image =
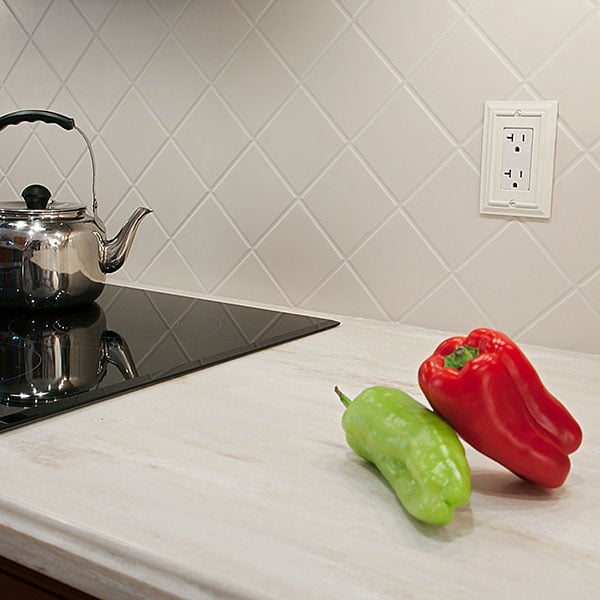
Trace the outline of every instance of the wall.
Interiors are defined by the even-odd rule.
[[[460,332],[482,324],[497,327],[525,342],[600,353],[600,213],[598,206],[600,183],[600,2],[589,0],[215,0],[4,0],[0,5],[0,109],[49,108],[70,115],[92,137],[97,158],[100,211],[113,234],[136,205],[148,205],[156,211],[144,221],[128,264],[112,279],[200,294],[381,319]],[[478,203],[483,101],[508,98],[558,99],[559,116],[553,214],[548,222],[478,216]],[[89,197],[90,166],[81,140],[54,126],[23,126],[5,129],[0,140],[1,198],[15,196],[32,181],[47,184],[60,200]]]

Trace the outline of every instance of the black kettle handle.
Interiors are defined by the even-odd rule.
[[[98,221],[97,210],[97,201],[95,191],[96,169],[95,159],[91,142],[84,132],[80,128],[76,126],[74,118],[50,111],[37,110],[23,110],[10,113],[0,116],[0,132],[9,125],[15,125],[24,122],[30,122],[41,121],[47,123],[56,124],[68,131],[75,130],[83,137],[91,159],[92,173],[92,202],[94,219]],[[49,196],[46,198],[46,191],[44,191],[43,186],[35,186],[35,190],[27,189],[28,196],[33,197],[31,208],[44,208],[43,200],[48,200]]]
[[[51,123],[56,124],[66,130],[72,130],[75,126],[75,122],[73,118],[52,111],[38,110],[22,110],[6,114],[0,117],[0,131],[9,125],[15,125],[24,122],[29,122],[42,121],[46,123]]]

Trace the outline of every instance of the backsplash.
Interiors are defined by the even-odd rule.
[[[0,111],[42,107],[72,116],[93,141],[97,162],[99,211],[112,235],[138,204],[155,210],[142,223],[127,265],[110,280],[223,298],[380,319],[462,333],[476,326],[494,326],[524,342],[600,354],[600,65],[600,1],[585,0],[190,0],[4,0],[0,5]],[[559,116],[552,219],[545,221],[484,217],[478,214],[483,102],[509,98],[559,100]],[[90,161],[80,137],[49,125],[8,127],[0,135],[0,196],[15,197],[29,183],[44,183],[59,199],[90,198]]]

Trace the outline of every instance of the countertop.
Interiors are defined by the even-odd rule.
[[[584,429],[584,444],[572,457],[572,471],[564,487],[551,491],[527,484],[467,446],[474,490],[469,505],[458,510],[454,522],[442,528],[420,524],[407,515],[381,476],[348,449],[340,422],[344,408],[332,390],[337,383],[351,398],[374,383],[399,387],[425,404],[416,379],[417,368],[446,334],[370,320],[343,318],[341,326],[2,434],[0,446],[4,466],[0,491],[0,554],[99,597],[108,599],[211,598],[308,600],[313,599],[370,600],[408,598],[593,598],[600,587],[600,356],[523,346],[548,388],[565,403]]]

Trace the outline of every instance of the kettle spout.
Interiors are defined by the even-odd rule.
[[[101,240],[101,249],[100,264],[101,268],[104,273],[112,273],[119,269],[123,264],[128,254],[139,225],[143,217],[152,212],[152,210],[144,207],[138,207],[115,237],[107,241]]]

